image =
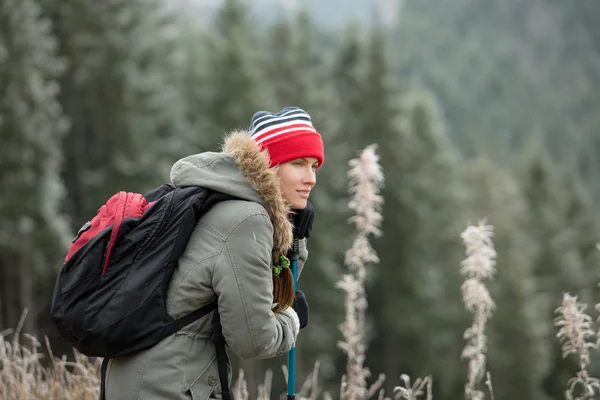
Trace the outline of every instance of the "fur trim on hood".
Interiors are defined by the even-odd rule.
[[[269,168],[270,161],[268,153],[260,148],[246,131],[234,131],[226,137],[223,146],[223,151],[233,156],[235,161],[251,186],[264,199],[264,205],[269,215],[274,229],[273,234],[273,256],[276,263],[280,254],[285,254],[290,249],[293,240],[292,231],[292,224],[289,219],[290,205],[284,200],[276,167]]]

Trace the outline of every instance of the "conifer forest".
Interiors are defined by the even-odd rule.
[[[326,157],[310,199],[317,213],[300,282],[310,307],[310,323],[298,336],[296,370],[298,399],[517,400],[600,399],[600,215],[595,205],[600,203],[600,0],[0,0],[0,399],[97,399],[100,360],[77,354],[59,334],[49,315],[55,281],[73,237],[107,199],[119,190],[146,193],[169,180],[170,167],[181,157],[207,151],[219,151],[225,133],[247,128],[254,112],[296,106],[308,111],[323,139]],[[286,391],[286,356],[265,360],[240,360],[230,351],[236,399],[279,399]]]

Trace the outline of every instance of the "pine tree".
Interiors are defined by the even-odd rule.
[[[34,297],[39,283],[53,274],[60,265],[60,253],[65,250],[70,237],[61,207],[64,195],[63,186],[60,176],[61,156],[60,141],[68,125],[57,99],[59,88],[57,80],[63,68],[63,61],[57,57],[56,42],[52,35],[49,21],[42,17],[39,5],[34,0],[5,0],[0,3],[0,168],[0,271],[0,329],[15,328],[22,312],[28,307],[30,311],[25,327],[26,332],[33,333],[38,310]]]
[[[58,2],[51,3],[46,7],[55,21],[62,55],[68,60],[69,67],[62,81],[63,87],[61,102],[72,121],[72,127],[63,142],[66,160],[64,174],[69,193],[68,204],[74,227],[78,227],[94,215],[97,209],[110,195],[120,190],[145,192],[155,185],[167,181],[169,168],[177,155],[181,155],[186,147],[185,106],[177,91],[178,68],[173,35],[173,22],[159,1],[130,0],[113,0],[98,2],[76,0],[68,3]]]
[[[206,38],[205,56],[207,60],[203,80],[197,83],[203,88],[202,96],[196,100],[197,108],[206,119],[205,132],[198,132],[202,136],[201,145],[213,150],[221,140],[223,134],[234,129],[247,129],[253,114],[260,110],[272,110],[274,106],[267,89],[269,82],[260,69],[260,57],[263,53],[257,38],[257,30],[249,15],[246,4],[239,0],[225,0],[224,4],[217,15],[211,35]]]
[[[537,296],[538,282],[535,278],[533,258],[536,244],[535,239],[529,231],[529,210],[523,193],[515,180],[506,172],[500,169],[487,159],[482,158],[465,165],[467,183],[471,190],[471,199],[468,203],[469,219],[473,221],[485,218],[488,224],[494,226],[494,245],[498,255],[494,282],[489,285],[492,297],[497,307],[493,312],[487,331],[489,336],[487,370],[491,372],[492,381],[496,398],[501,399],[535,400],[544,399],[541,388],[543,374],[548,364],[543,328],[547,323],[548,315],[542,312],[543,308]]]
[[[581,301],[591,304],[598,303],[597,286],[597,266],[599,261],[595,238],[598,231],[597,220],[588,196],[576,176],[572,176],[558,169],[540,142],[526,155],[524,163],[519,170],[519,174],[530,218],[530,231],[536,243],[532,259],[536,280],[539,284],[537,289],[536,298],[540,304],[545,321],[540,331],[545,332],[543,340],[549,364],[544,373],[544,389],[549,396],[561,396],[564,390],[564,384],[572,373],[573,360],[563,358],[561,348],[555,337],[556,329],[553,325],[554,311],[559,305],[561,293],[566,292],[577,294]]]
[[[396,291],[401,294],[389,303],[388,322],[396,325],[398,344],[411,343],[409,351],[399,366],[412,376],[433,375],[436,382],[435,391],[439,397],[452,397],[457,395],[456,388],[457,380],[463,381],[459,368],[448,368],[443,366],[454,365],[458,367],[460,360],[461,325],[466,320],[460,309],[460,280],[458,269],[462,248],[459,242],[465,216],[463,201],[465,197],[458,164],[459,158],[447,138],[440,108],[432,94],[422,90],[412,90],[403,95],[400,119],[401,138],[395,146],[393,170],[398,178],[390,186],[390,198],[395,200],[394,204],[388,203],[388,224],[391,234],[387,232],[386,246],[389,254],[391,274],[396,277]],[[399,308],[401,315],[411,315],[407,320],[397,318]],[[385,272],[381,279],[391,278]]]
[[[384,235],[378,245],[383,267],[379,280],[385,297],[381,299],[383,316],[379,329],[390,329],[387,340],[389,346],[395,347],[402,356],[400,361],[382,357],[390,348],[382,348],[380,357],[388,362],[386,373],[392,377],[405,373],[415,376],[432,375],[436,377],[435,392],[442,397],[452,397],[458,370],[440,367],[459,363],[460,350],[456,344],[460,337],[460,322],[464,320],[459,312],[458,244],[462,211],[459,201],[460,184],[456,160],[445,136],[438,107],[429,93],[409,92],[403,96],[403,107],[400,114],[400,131],[395,143],[387,143],[388,162],[384,166],[393,173],[384,192],[386,203],[384,214]],[[377,132],[371,129],[366,132]]]
[[[341,122],[338,128],[344,139],[336,145],[339,152],[344,151],[348,159],[354,158],[359,150],[371,143],[361,140],[362,136],[360,125],[360,116],[364,103],[362,81],[366,70],[365,57],[364,28],[351,23],[344,31],[340,46],[333,64],[331,79],[341,103],[339,112],[337,116]]]

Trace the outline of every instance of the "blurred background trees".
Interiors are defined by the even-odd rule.
[[[224,132],[247,127],[253,112],[297,105],[309,111],[326,144],[326,158],[312,199],[318,214],[310,244],[310,261],[300,283],[311,305],[311,323],[298,340],[299,380],[307,376],[318,359],[323,387],[336,393],[345,360],[337,345],[343,314],[343,293],[334,287],[354,233],[348,223],[347,163],[364,146],[376,142],[386,176],[383,235],[372,242],[382,262],[368,279],[369,350],[367,363],[375,378],[380,371],[388,375],[388,394],[402,372],[414,376],[433,375],[435,398],[461,399],[466,368],[460,357],[469,317],[460,300],[459,263],[464,256],[459,232],[483,216],[496,228],[499,273],[490,290],[499,307],[490,323],[489,364],[499,400],[561,399],[566,381],[576,367],[561,357],[552,320],[564,290],[594,304],[598,302],[598,220],[594,207],[600,197],[600,1],[517,0],[391,1],[163,0],[0,0],[0,331],[15,327],[24,308],[30,309],[24,331],[50,337],[57,353],[70,352],[49,321],[48,310],[55,277],[71,237],[108,197],[119,190],[144,192],[167,180],[171,163],[191,153],[217,149]],[[268,368],[275,369],[274,392],[283,391],[282,359],[242,363],[252,394]],[[600,371],[599,360],[592,360],[591,373]]]

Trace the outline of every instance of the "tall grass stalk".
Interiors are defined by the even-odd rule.
[[[493,233],[493,227],[482,221],[477,225],[468,226],[461,235],[466,248],[467,258],[461,262],[460,273],[466,278],[461,287],[463,301],[467,310],[473,314],[473,324],[465,331],[464,336],[466,343],[461,356],[468,361],[468,374],[465,386],[465,396],[467,400],[481,400],[485,398],[485,393],[477,388],[486,374],[486,364],[487,338],[485,334],[485,328],[495,306],[493,301],[484,281],[493,279],[495,273],[496,255],[492,241]],[[491,379],[488,375],[488,388],[491,388]],[[493,393],[489,392],[492,399]]]
[[[578,302],[577,296],[573,296],[564,292],[561,306],[554,311],[558,315],[555,321],[555,326],[560,327],[557,336],[561,343],[563,357],[573,354],[577,357],[578,361],[579,370],[574,377],[567,382],[567,389],[565,392],[565,398],[569,400],[582,400],[595,399],[600,393],[600,380],[590,376],[587,370],[590,360],[590,349],[597,349],[596,339],[597,335],[592,326],[592,318],[584,312],[588,305]]]
[[[367,399],[373,396],[383,384],[383,375],[369,388],[367,382],[370,372],[364,365],[366,356],[365,321],[367,302],[364,284],[367,272],[366,265],[379,263],[379,258],[369,242],[369,235],[377,236],[381,234],[380,228],[382,220],[381,212],[383,201],[380,191],[384,182],[384,176],[379,162],[379,158],[375,151],[376,146],[372,145],[364,149],[357,158],[349,162],[350,168],[348,174],[350,179],[349,190],[352,197],[349,206],[356,214],[350,219],[355,225],[358,231],[352,246],[346,253],[345,262],[349,269],[348,273],[343,275],[337,286],[345,292],[345,321],[339,326],[343,339],[338,345],[347,355],[346,372],[342,380],[340,399],[345,400],[358,400]]]

